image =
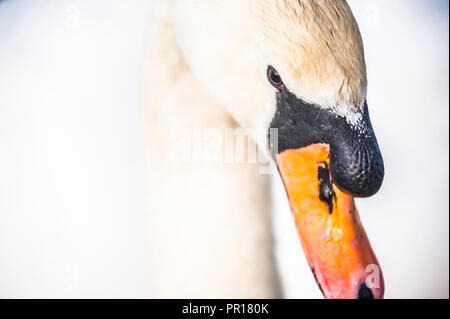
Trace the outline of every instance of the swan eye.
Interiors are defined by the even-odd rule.
[[[284,84],[278,72],[271,66],[269,66],[267,71],[267,75],[268,79],[272,86],[273,86],[279,90],[281,91],[282,90],[285,88]]]

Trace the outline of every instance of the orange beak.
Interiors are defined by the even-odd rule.
[[[333,299],[376,298],[383,298],[384,292],[384,284],[382,272],[362,225],[352,196],[344,193],[333,183],[329,170],[329,146],[325,144],[314,144],[298,149],[285,151],[277,155],[278,165],[287,193],[299,236],[308,262],[325,297]]]

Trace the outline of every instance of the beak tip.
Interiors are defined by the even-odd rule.
[[[375,299],[374,296],[374,295],[371,289],[367,287],[366,283],[364,282],[359,286],[358,293],[358,299]]]

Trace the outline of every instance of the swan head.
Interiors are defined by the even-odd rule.
[[[353,198],[372,196],[380,189],[384,175],[384,166],[380,150],[370,121],[366,96],[367,82],[363,46],[358,27],[346,2],[333,0],[311,0],[293,1],[261,1],[254,6],[258,14],[259,44],[267,63],[267,81],[271,85],[274,113],[270,121],[270,128],[277,128],[277,137],[269,142],[271,154],[277,164],[286,189],[298,231],[308,262],[323,293],[328,298],[383,298],[384,286],[381,270],[359,219]]]
[[[224,105],[236,121],[244,128],[255,128],[267,132],[265,140],[258,139],[259,146],[277,165],[285,186],[300,238],[309,264],[325,297],[330,298],[382,298],[384,293],[383,277],[376,258],[370,246],[354,205],[354,197],[367,197],[376,193],[381,186],[384,175],[383,159],[370,120],[366,98],[367,80],[363,46],[358,26],[345,0],[265,0],[195,1],[179,1],[175,14],[177,42],[189,67],[204,89]],[[277,138],[273,139],[268,132],[276,128]]]

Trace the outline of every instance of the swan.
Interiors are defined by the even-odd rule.
[[[367,197],[376,193],[381,186],[384,174],[383,160],[370,121],[366,102],[367,80],[363,44],[357,24],[345,0],[160,0],[155,3],[149,25],[149,44],[145,66],[145,88],[147,111],[151,217],[150,226],[153,284],[155,296],[161,298],[278,298],[282,296],[279,277],[275,264],[270,216],[269,171],[263,158],[276,167],[283,181],[302,247],[319,287],[326,298],[382,298],[384,293],[382,273],[354,207],[354,197]],[[236,160],[237,152],[230,157],[226,151],[227,132],[231,132],[231,143],[235,147],[244,145],[244,157],[254,158],[253,149],[258,149],[258,161]],[[244,131],[247,135],[244,140],[238,135]]]

